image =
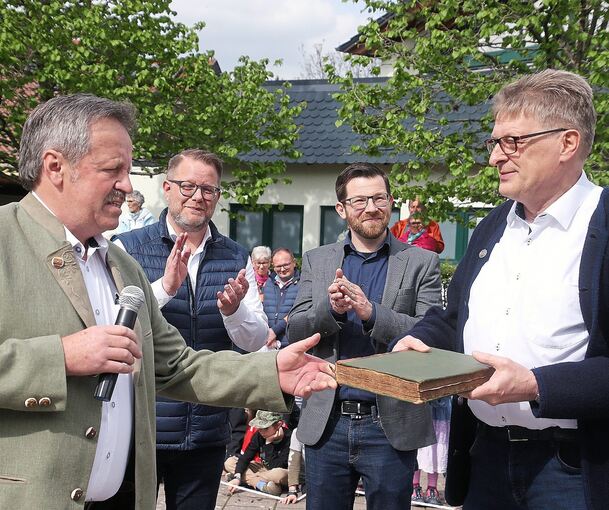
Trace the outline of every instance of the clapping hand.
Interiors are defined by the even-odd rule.
[[[337,307],[346,310],[354,310],[359,319],[363,321],[369,320],[373,310],[372,304],[367,298],[361,287],[349,281],[344,275],[342,269],[336,269],[336,277],[330,288],[335,292],[330,296],[331,304],[333,297]]]
[[[224,292],[217,292],[217,305],[220,312],[225,316],[229,316],[236,312],[240,303],[249,289],[249,283],[246,277],[246,269],[241,269],[235,279],[230,278],[224,288]]]
[[[174,296],[188,274],[188,261],[191,254],[191,249],[185,245],[188,238],[188,233],[180,233],[177,237],[166,263],[164,274],[161,281],[163,288],[168,295]]]

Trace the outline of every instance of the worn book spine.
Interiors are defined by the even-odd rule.
[[[493,372],[493,368],[487,368],[467,375],[467,379],[462,375],[427,381],[420,383],[384,373],[368,369],[349,367],[339,363],[336,367],[337,382],[342,385],[346,385],[402,400],[414,403],[420,403],[451,395],[470,391],[482,384],[489,379]]]

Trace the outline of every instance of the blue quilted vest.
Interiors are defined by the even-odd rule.
[[[275,273],[272,273],[263,286],[263,295],[264,293],[263,307],[268,319],[269,327],[273,329],[281,343],[281,349],[289,344],[286,334],[286,329],[287,323],[285,319],[294,304],[298,291],[298,284],[300,277],[299,271],[295,270],[293,280],[287,285],[280,289],[275,279]]]
[[[205,349],[215,351],[234,349],[224,325],[217,304],[216,293],[222,290],[228,279],[236,276],[239,270],[246,267],[248,256],[247,250],[227,237],[220,234],[214,224],[210,222],[211,237],[208,241],[197,274],[196,296],[188,277],[184,282],[173,299],[162,308],[162,312],[167,321],[177,328],[188,345],[196,350]],[[199,448],[226,445],[230,438],[230,428],[227,409],[166,399],[158,397],[156,406],[157,424],[157,448],[171,450],[191,450]],[[174,244],[168,232],[166,222],[167,208],[160,215],[158,223],[112,237],[120,240],[129,254],[139,262],[151,282],[158,280],[163,275],[166,261]]]

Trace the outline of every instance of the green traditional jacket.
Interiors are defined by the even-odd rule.
[[[100,430],[101,403],[92,397],[98,377],[66,377],[61,338],[96,324],[82,275],[72,247],[66,240],[64,226],[30,193],[20,202],[0,207],[0,509],[57,510],[83,508],[99,434],[90,434],[91,428]],[[286,399],[279,386],[275,353],[241,355],[231,352],[194,351],[187,347],[176,329],[167,323],[161,314],[145,274],[128,254],[110,244],[106,263],[119,291],[126,285],[135,285],[144,290],[146,302],[140,310],[135,330],[144,356],[134,365],[134,437],[137,510],[154,510],[156,489],[155,444],[155,392],[174,399],[222,406],[270,409],[282,412],[287,410]]]

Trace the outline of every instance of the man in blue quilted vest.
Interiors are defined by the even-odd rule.
[[[271,257],[273,268],[273,272],[263,286],[263,307],[269,323],[269,329],[267,339],[267,347],[279,349],[288,345],[286,334],[287,322],[287,316],[297,296],[300,275],[296,267],[296,262],[292,252],[289,248],[281,247],[274,250]]]
[[[149,278],[165,318],[180,331],[187,344],[196,350],[206,349],[216,351],[232,349],[234,345],[245,351],[256,351],[265,344],[268,332],[268,323],[258,296],[252,264],[246,249],[219,232],[211,220],[221,193],[220,185],[223,167],[221,159],[212,153],[197,149],[188,149],[176,155],[169,161],[163,189],[168,206],[161,214],[158,223],[112,238],[140,263]],[[164,482],[167,510],[214,509],[225,456],[225,447],[230,438],[228,409],[158,398],[157,403],[157,479]]]

